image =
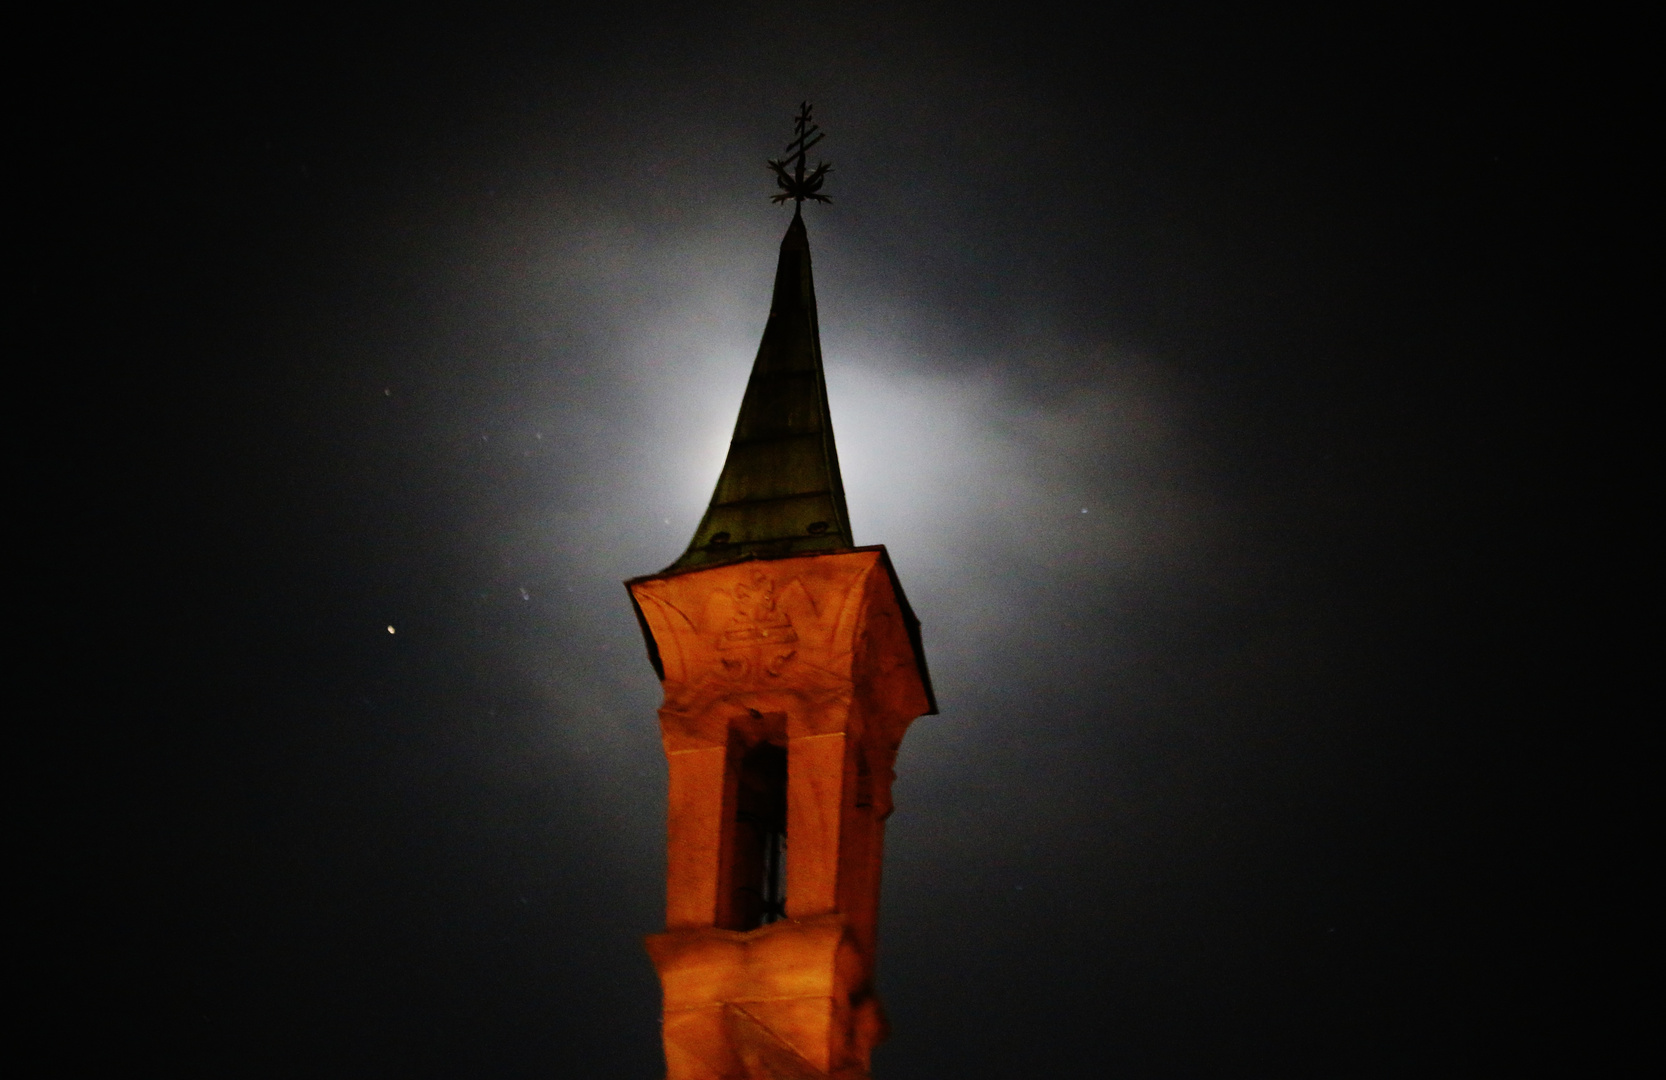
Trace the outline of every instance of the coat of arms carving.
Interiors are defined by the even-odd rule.
[[[723,658],[723,667],[730,677],[745,678],[749,672],[761,670],[765,674],[776,677],[797,652],[791,646],[799,639],[788,614],[777,607],[775,581],[761,570],[755,569],[746,579],[724,591],[732,604],[732,614],[727,625],[718,634],[717,648],[732,654]]]

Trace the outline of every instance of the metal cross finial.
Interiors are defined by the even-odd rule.
[[[782,190],[771,197],[771,201],[779,204],[793,198],[796,211],[806,199],[830,204],[831,198],[819,192],[832,165],[819,161],[813,170],[806,176],[806,154],[809,149],[826,137],[811,120],[812,105],[803,101],[795,121],[795,138],[785,149],[785,158],[767,160],[767,166],[775,174],[777,186]]]

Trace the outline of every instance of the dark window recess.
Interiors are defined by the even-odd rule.
[[[785,891],[787,752],[781,747],[762,742],[745,753],[741,763],[736,803],[736,820],[734,840],[733,909],[736,929],[748,930],[785,918]]]

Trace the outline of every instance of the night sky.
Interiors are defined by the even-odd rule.
[[[1580,1040],[1585,951],[1607,926],[1589,903],[1616,880],[1567,826],[1583,759],[1557,726],[1599,709],[1583,686],[1590,626],[1567,616],[1610,561],[1572,552],[1588,461],[1577,434],[1608,362],[1571,313],[1596,292],[1579,259],[1601,216],[1569,208],[1609,159],[1571,84],[1564,29],[1447,13],[1260,14],[1169,5],[1088,19],[1025,4],[985,17],[961,5],[630,5],[398,14],[344,4],[324,11],[127,16],[84,50],[72,31],[44,45],[62,64],[30,101],[58,118],[42,162],[64,192],[28,303],[60,283],[83,301],[57,321],[46,354],[65,358],[56,447],[86,468],[62,504],[78,566],[46,624],[78,657],[45,711],[62,740],[38,834],[75,829],[73,865],[31,883],[28,895],[75,916],[74,942],[41,970],[42,993],[71,1006],[55,1052],[68,1060],[208,1077],[654,1077],[659,990],[640,938],[662,928],[665,786],[654,679],[621,580],[665,568],[686,546],[715,482],[766,314],[783,211],[762,163],[785,146],[799,100],[815,102],[834,204],[807,208],[831,406],[857,544],[886,543],[922,626],[942,715],[918,720],[903,747],[887,841],[879,979],[895,1035],[875,1056],[876,1078],[1489,1076],[1504,1057],[1557,1055]]]

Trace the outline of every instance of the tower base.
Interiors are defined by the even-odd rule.
[[[882,1010],[865,979],[865,968],[844,915],[836,914],[799,919],[787,919],[745,932],[708,928],[676,930],[648,937],[645,943],[659,974],[664,992],[663,1036],[670,1080],[867,1080],[870,1051],[886,1034]]]

